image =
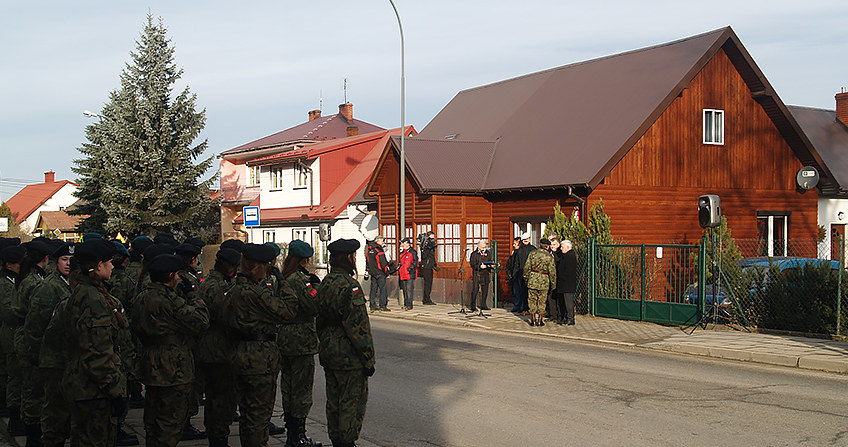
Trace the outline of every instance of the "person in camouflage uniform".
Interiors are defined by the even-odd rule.
[[[196,240],[196,238],[189,238],[186,243],[180,244],[175,247],[175,254],[183,260],[183,264],[178,273],[179,281],[175,291],[186,300],[197,296],[197,290],[201,283],[198,271],[199,259],[202,249],[200,245],[188,242],[188,240]],[[206,432],[198,429],[191,424],[191,417],[199,413],[199,405],[203,395],[204,382],[202,377],[196,373],[189,398],[188,415],[185,422],[182,440],[206,439]],[[196,339],[191,339],[192,348],[196,347]],[[203,241],[197,240],[201,245]]]
[[[21,340],[17,350],[19,357],[24,365],[32,365],[27,376],[32,377],[33,389],[30,393],[27,412],[29,413],[25,421],[28,428],[28,440],[27,445],[37,445],[35,433],[30,433],[32,425],[41,427],[42,413],[46,398],[45,394],[47,385],[56,383],[56,371],[40,367],[39,355],[45,330],[59,301],[67,299],[71,293],[69,279],[71,259],[74,245],[70,243],[65,243],[52,254],[55,264],[50,275],[33,289],[30,299],[29,308],[22,330]],[[33,422],[32,417],[37,417],[39,422]]]
[[[314,316],[299,312],[291,323],[280,325],[277,340],[281,355],[280,387],[287,435],[286,447],[321,447],[322,443],[312,441],[306,434],[306,420],[313,403],[313,389],[315,365],[314,357],[318,350],[318,343]],[[319,278],[305,269],[314,252],[313,248],[305,242],[295,239],[289,245],[288,253],[283,263],[281,274],[284,279],[278,285],[285,283],[303,300],[314,300],[317,294],[316,288],[320,282]]]
[[[237,405],[231,361],[233,354],[233,342],[227,335],[226,316],[228,298],[227,293],[231,286],[240,262],[241,254],[234,249],[224,248],[218,251],[214,267],[197,291],[198,297],[206,303],[210,316],[210,324],[209,329],[201,333],[195,351],[197,362],[197,375],[202,377],[205,384],[206,402],[204,410],[204,423],[210,447],[225,447],[230,433],[230,427]]]
[[[347,447],[354,446],[361,430],[366,408],[368,393],[368,378],[375,373],[375,353],[363,291],[355,278],[355,253],[361,244],[355,239],[340,239],[328,245],[330,253],[330,273],[321,283],[318,293],[319,311],[316,322],[319,341],[319,359],[325,373],[327,402],[326,410],[328,433],[334,447]]]
[[[523,274],[528,290],[528,297],[531,315],[530,326],[544,326],[543,315],[549,290],[556,286],[556,268],[553,256],[549,250],[550,242],[546,239],[540,240],[540,247],[529,254],[524,269]]]
[[[121,303],[126,312],[128,326],[133,323],[129,317],[132,313],[131,304],[135,297],[135,280],[126,272],[129,257],[129,253],[125,246],[118,240],[111,241],[117,250],[112,259],[113,269],[109,283],[111,287],[110,294]],[[119,344],[121,348],[120,355],[123,368],[127,378],[127,390],[133,389],[139,381],[137,342],[134,337],[129,327],[119,330]],[[130,446],[139,445],[138,437],[127,432],[122,428],[128,413],[126,411],[119,419],[117,439],[117,446]]]
[[[8,378],[6,360],[6,354],[2,348],[3,327],[2,310],[0,310],[0,417],[10,417],[6,399],[6,386]],[[20,238],[8,238],[2,237],[0,240],[0,283],[5,280],[13,283],[16,278],[19,265],[16,266],[16,271],[9,273],[13,276],[10,278],[4,278],[3,275],[7,272],[4,268],[4,262],[2,256],[2,251],[6,248],[20,245]],[[8,284],[14,289],[14,284]],[[0,296],[0,302],[2,302],[2,296]],[[0,288],[0,295],[2,292],[2,288]],[[9,310],[11,315],[11,306]]]
[[[121,364],[118,341],[120,329],[127,327],[124,311],[119,301],[110,296],[105,287],[105,283],[110,278],[112,269],[111,259],[115,252],[114,244],[101,239],[90,239],[76,247],[74,255],[80,268],[71,273],[72,294],[67,303],[67,315],[71,347],[68,363],[62,381],[63,389],[71,403],[71,413],[72,439],[76,438],[81,446],[113,447],[116,440],[118,418],[125,410],[125,378]]]
[[[274,250],[266,245],[246,244],[242,250],[241,266],[234,285],[228,293],[229,300],[228,323],[236,345],[233,363],[236,390],[241,414],[239,421],[240,440],[243,447],[266,446],[268,441],[268,425],[272,415],[275,398],[276,375],[280,370],[280,353],[276,343],[277,325],[294,321],[296,316],[301,312],[305,315],[315,315],[317,308],[315,301],[295,294],[286,283],[277,292],[263,281],[271,263],[275,258]]]
[[[185,299],[173,290],[181,280],[177,272],[185,263],[179,256],[166,254],[152,259],[148,266],[152,284],[137,297],[134,328],[142,345],[140,360],[141,379],[147,389],[144,416],[147,446],[176,446],[182,436],[182,431],[188,416],[189,400],[194,380],[194,360],[191,348],[195,336],[209,327],[209,314],[205,303],[192,294]]]
[[[138,236],[132,240],[129,261],[125,269],[126,276],[132,283],[134,288],[126,301],[122,301],[128,316],[132,317],[132,305],[137,293],[137,284],[143,268],[142,260],[142,256],[145,249],[153,244],[153,240],[146,236]],[[142,395],[142,386],[137,377],[132,377],[128,380],[129,404],[129,408],[144,408],[144,399]],[[131,334],[133,346],[140,344],[135,336]],[[132,321],[130,317],[130,325],[132,325]]]
[[[17,370],[20,374],[20,408],[21,418],[25,426],[28,446],[41,446],[41,429],[40,425],[41,409],[43,402],[43,388],[42,379],[38,376],[37,365],[37,353],[32,352],[24,343],[24,322],[29,312],[31,302],[34,292],[43,282],[47,277],[46,268],[49,262],[49,256],[53,251],[48,243],[38,240],[34,240],[26,244],[27,254],[22,262],[21,269],[22,280],[18,286],[17,300],[13,308],[18,324],[15,329],[14,338],[14,348],[18,364]]]
[[[18,322],[18,318],[14,312],[14,304],[17,299],[17,285],[20,281],[20,264],[26,253],[26,248],[20,245],[5,247],[0,253],[3,263],[3,270],[0,279],[0,317],[3,323],[0,327],[0,343],[5,357],[7,374],[6,391],[6,397],[9,414],[9,421],[8,425],[9,433],[16,437],[26,433],[20,417],[20,382],[21,374],[17,370],[18,366],[17,357],[14,350],[14,327]]]

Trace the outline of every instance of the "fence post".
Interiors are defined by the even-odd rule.
[[[842,275],[844,267],[844,238],[840,233],[839,238],[839,253],[840,251],[839,262],[837,292],[837,311],[836,334],[837,336],[841,334],[841,306],[842,296],[841,291]]]
[[[588,297],[589,311],[590,315],[595,315],[595,237],[590,237],[588,241],[589,242],[587,259],[588,281]]]

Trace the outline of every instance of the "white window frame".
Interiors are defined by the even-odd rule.
[[[437,242],[441,249],[437,251],[437,262],[442,263],[457,262],[461,262],[462,258],[462,242],[461,225],[458,223],[449,223],[447,224],[437,224]]]
[[[263,230],[263,243],[268,242],[276,243],[276,230]]]
[[[765,238],[766,250],[766,255],[770,257],[779,256],[788,256],[788,227],[789,215],[769,215],[767,216],[758,216],[757,219],[766,221],[766,234]],[[775,223],[775,218],[782,219],[782,246],[778,247],[778,252],[775,252],[775,230],[776,226],[780,226],[780,222]]]
[[[293,228],[292,231],[292,241],[296,240],[300,240],[309,243],[310,241],[310,236],[309,231],[305,228]]]
[[[260,182],[261,166],[247,166],[247,186],[260,186]]]
[[[702,126],[703,132],[703,144],[716,145],[724,145],[725,126],[724,123],[724,110],[718,109],[703,109],[703,122]]]
[[[298,189],[307,188],[309,184],[309,171],[306,167],[299,163],[294,163],[293,171],[294,177],[294,189]]]
[[[466,249],[468,253],[472,252],[476,248],[478,243],[483,240],[489,241],[489,223],[466,223],[466,232],[465,236],[466,242]]]
[[[270,167],[270,190],[278,190],[284,187],[283,183],[284,173],[284,166],[280,165],[275,165]]]
[[[388,260],[392,260],[397,258],[397,240],[396,236],[397,226],[394,224],[382,224],[381,234],[384,240],[383,248]]]

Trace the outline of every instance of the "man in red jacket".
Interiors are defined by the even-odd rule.
[[[418,258],[416,251],[411,248],[411,241],[408,237],[401,240],[401,251],[399,257],[400,266],[398,271],[401,289],[403,290],[404,300],[403,310],[411,310],[413,306],[414,280],[417,278]]]

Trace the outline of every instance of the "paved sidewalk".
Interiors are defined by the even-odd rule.
[[[576,315],[576,325],[568,326],[549,323],[542,327],[529,327],[529,317],[516,315],[505,309],[493,309],[485,312],[486,316],[459,313],[459,305],[442,304],[426,306],[417,303],[412,310],[404,311],[395,304],[390,302],[390,312],[375,311],[370,314],[372,318],[392,318],[512,333],[587,341],[703,356],[809,369],[843,374],[848,372],[848,342],[792,336],[761,334],[744,331],[724,330],[709,325],[706,330],[698,328],[690,335],[691,329],[684,332],[681,327],[580,315]]]

